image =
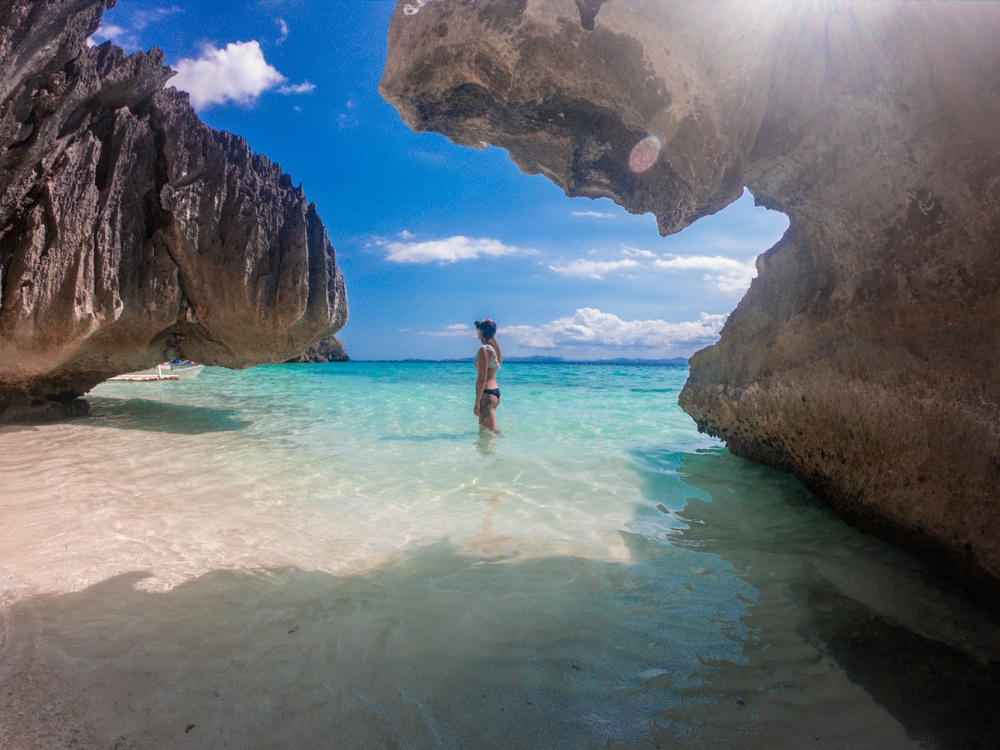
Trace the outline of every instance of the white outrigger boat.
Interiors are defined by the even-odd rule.
[[[158,365],[154,368],[120,375],[110,378],[110,381],[145,382],[186,379],[194,378],[204,369],[204,365],[186,360],[173,360]]]

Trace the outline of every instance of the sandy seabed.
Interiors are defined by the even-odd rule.
[[[846,526],[791,478],[734,457],[698,436],[682,414],[656,413],[655,404],[673,401],[685,373],[625,371],[611,388],[606,370],[584,378],[581,368],[550,373],[532,414],[528,397],[509,400],[507,436],[488,443],[455,428],[467,414],[466,399],[447,400],[447,367],[415,382],[442,382],[441,391],[393,396],[400,373],[360,365],[339,370],[336,392],[280,368],[202,376],[195,388],[164,391],[162,398],[125,399],[109,387],[94,397],[91,419],[42,427],[0,429],[0,748],[174,749],[179,748],[731,748],[990,748],[1000,736],[1000,624],[906,555]],[[509,376],[511,394],[528,393],[547,369]],[[578,393],[555,390],[576,376]]]

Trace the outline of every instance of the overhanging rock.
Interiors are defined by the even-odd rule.
[[[382,92],[414,130],[434,130],[465,146],[502,146],[525,173],[543,173],[571,195],[609,196],[632,212],[654,212],[665,235],[729,204],[747,185],[761,204],[789,215],[786,237],[758,260],[758,277],[725,326],[720,342],[694,356],[681,403],[703,429],[724,439],[734,453],[793,473],[852,522],[921,554],[1000,602],[1000,112],[1000,5],[991,3],[697,3],[662,0],[401,0],[392,19]]]

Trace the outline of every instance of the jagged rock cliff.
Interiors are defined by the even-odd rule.
[[[171,74],[158,51],[128,55],[110,44],[88,49],[86,41],[113,0],[15,0],[0,4],[0,421],[80,413],[86,405],[77,398],[105,378],[177,357],[236,368],[287,359],[342,327],[347,317],[346,295],[333,250],[315,209],[278,166],[251,152],[242,138],[212,130],[199,121],[184,93],[163,89]]]
[[[760,203],[790,216],[786,237],[758,260],[758,277],[728,322],[719,343],[695,355],[680,403],[704,430],[723,438],[733,452],[793,473],[856,524],[915,549],[1000,601],[1000,116],[1000,3],[700,3],[639,0],[437,0],[427,3],[401,1],[392,19],[382,92],[412,128],[441,132],[461,145],[501,145],[525,172],[544,174],[572,195],[609,196],[631,211],[656,213],[662,233],[674,232],[733,201],[747,185]]]

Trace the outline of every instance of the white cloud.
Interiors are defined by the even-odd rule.
[[[275,21],[279,28],[279,36],[275,41],[276,44],[280,45],[288,38],[290,30],[286,21],[282,18],[277,18]]]
[[[660,320],[644,320],[628,321],[594,308],[580,308],[572,316],[564,317],[538,327],[528,326],[506,326],[500,332],[525,348],[546,350],[609,348],[671,351],[680,348],[700,347],[716,341],[728,315],[702,313],[697,321],[671,323]]]
[[[343,129],[357,127],[360,123],[359,114],[357,110],[358,106],[353,98],[348,98],[345,103],[344,110],[337,115],[337,124]]]
[[[418,335],[437,337],[472,337],[474,328],[467,324],[450,324],[452,325],[443,326],[442,329],[435,331],[419,331]]]
[[[104,25],[102,24],[87,41],[89,46],[94,46],[102,43],[106,41],[111,41],[117,43],[128,32],[123,27],[115,25]]]
[[[87,41],[87,46],[93,46],[109,41],[127,50],[143,48],[139,33],[149,25],[157,22],[166,16],[184,11],[177,5],[171,5],[138,10],[124,9],[119,17],[125,16],[124,25],[102,25]]]
[[[141,30],[145,28],[149,25],[157,22],[166,16],[183,12],[183,9],[174,3],[173,5],[156,7],[144,10],[138,10],[132,16],[131,23],[132,29]]]
[[[192,105],[197,109],[231,101],[243,104],[249,104],[263,92],[286,83],[286,78],[265,60],[258,41],[232,42],[222,50],[206,44],[199,59],[182,59],[174,66],[178,73],[171,81],[172,86],[190,93]]]
[[[721,256],[686,256],[676,255],[668,258],[654,260],[653,265],[658,268],[677,271],[690,270],[700,270],[709,271],[704,276],[705,280],[715,284],[719,290],[728,293],[744,293],[756,275],[755,259],[741,261]]]
[[[580,218],[590,218],[606,220],[613,220],[617,218],[614,214],[592,211],[573,211],[572,216]]]
[[[621,258],[611,260],[585,259],[558,262],[547,267],[551,270],[562,275],[581,278],[602,279],[610,273],[639,269],[650,271],[657,269],[676,272],[693,271],[704,271],[703,280],[715,285],[720,291],[728,294],[745,292],[756,275],[756,259],[740,260],[720,255],[713,256],[669,254],[662,256],[644,249],[623,245],[621,251]],[[587,254],[592,257],[598,254],[596,250],[592,250]]]
[[[622,250],[622,254],[628,257],[655,258],[659,257],[655,253],[645,250],[625,245]]]
[[[536,251],[506,245],[497,240],[486,238],[470,238],[463,236],[455,236],[450,238],[420,242],[406,241],[377,242],[387,251],[386,259],[398,263],[427,263],[431,262],[448,263],[479,258],[532,253]]]
[[[409,240],[415,238],[415,235],[411,232],[405,229],[399,233],[399,237],[405,240]]]
[[[277,89],[278,93],[285,94],[285,95],[309,93],[316,89],[316,85],[306,81],[302,83],[293,85],[282,85]]]
[[[563,265],[550,265],[549,269],[563,275],[586,278],[601,279],[608,273],[625,269],[635,268],[641,265],[635,260],[629,258],[612,261],[596,261],[579,259]]]

